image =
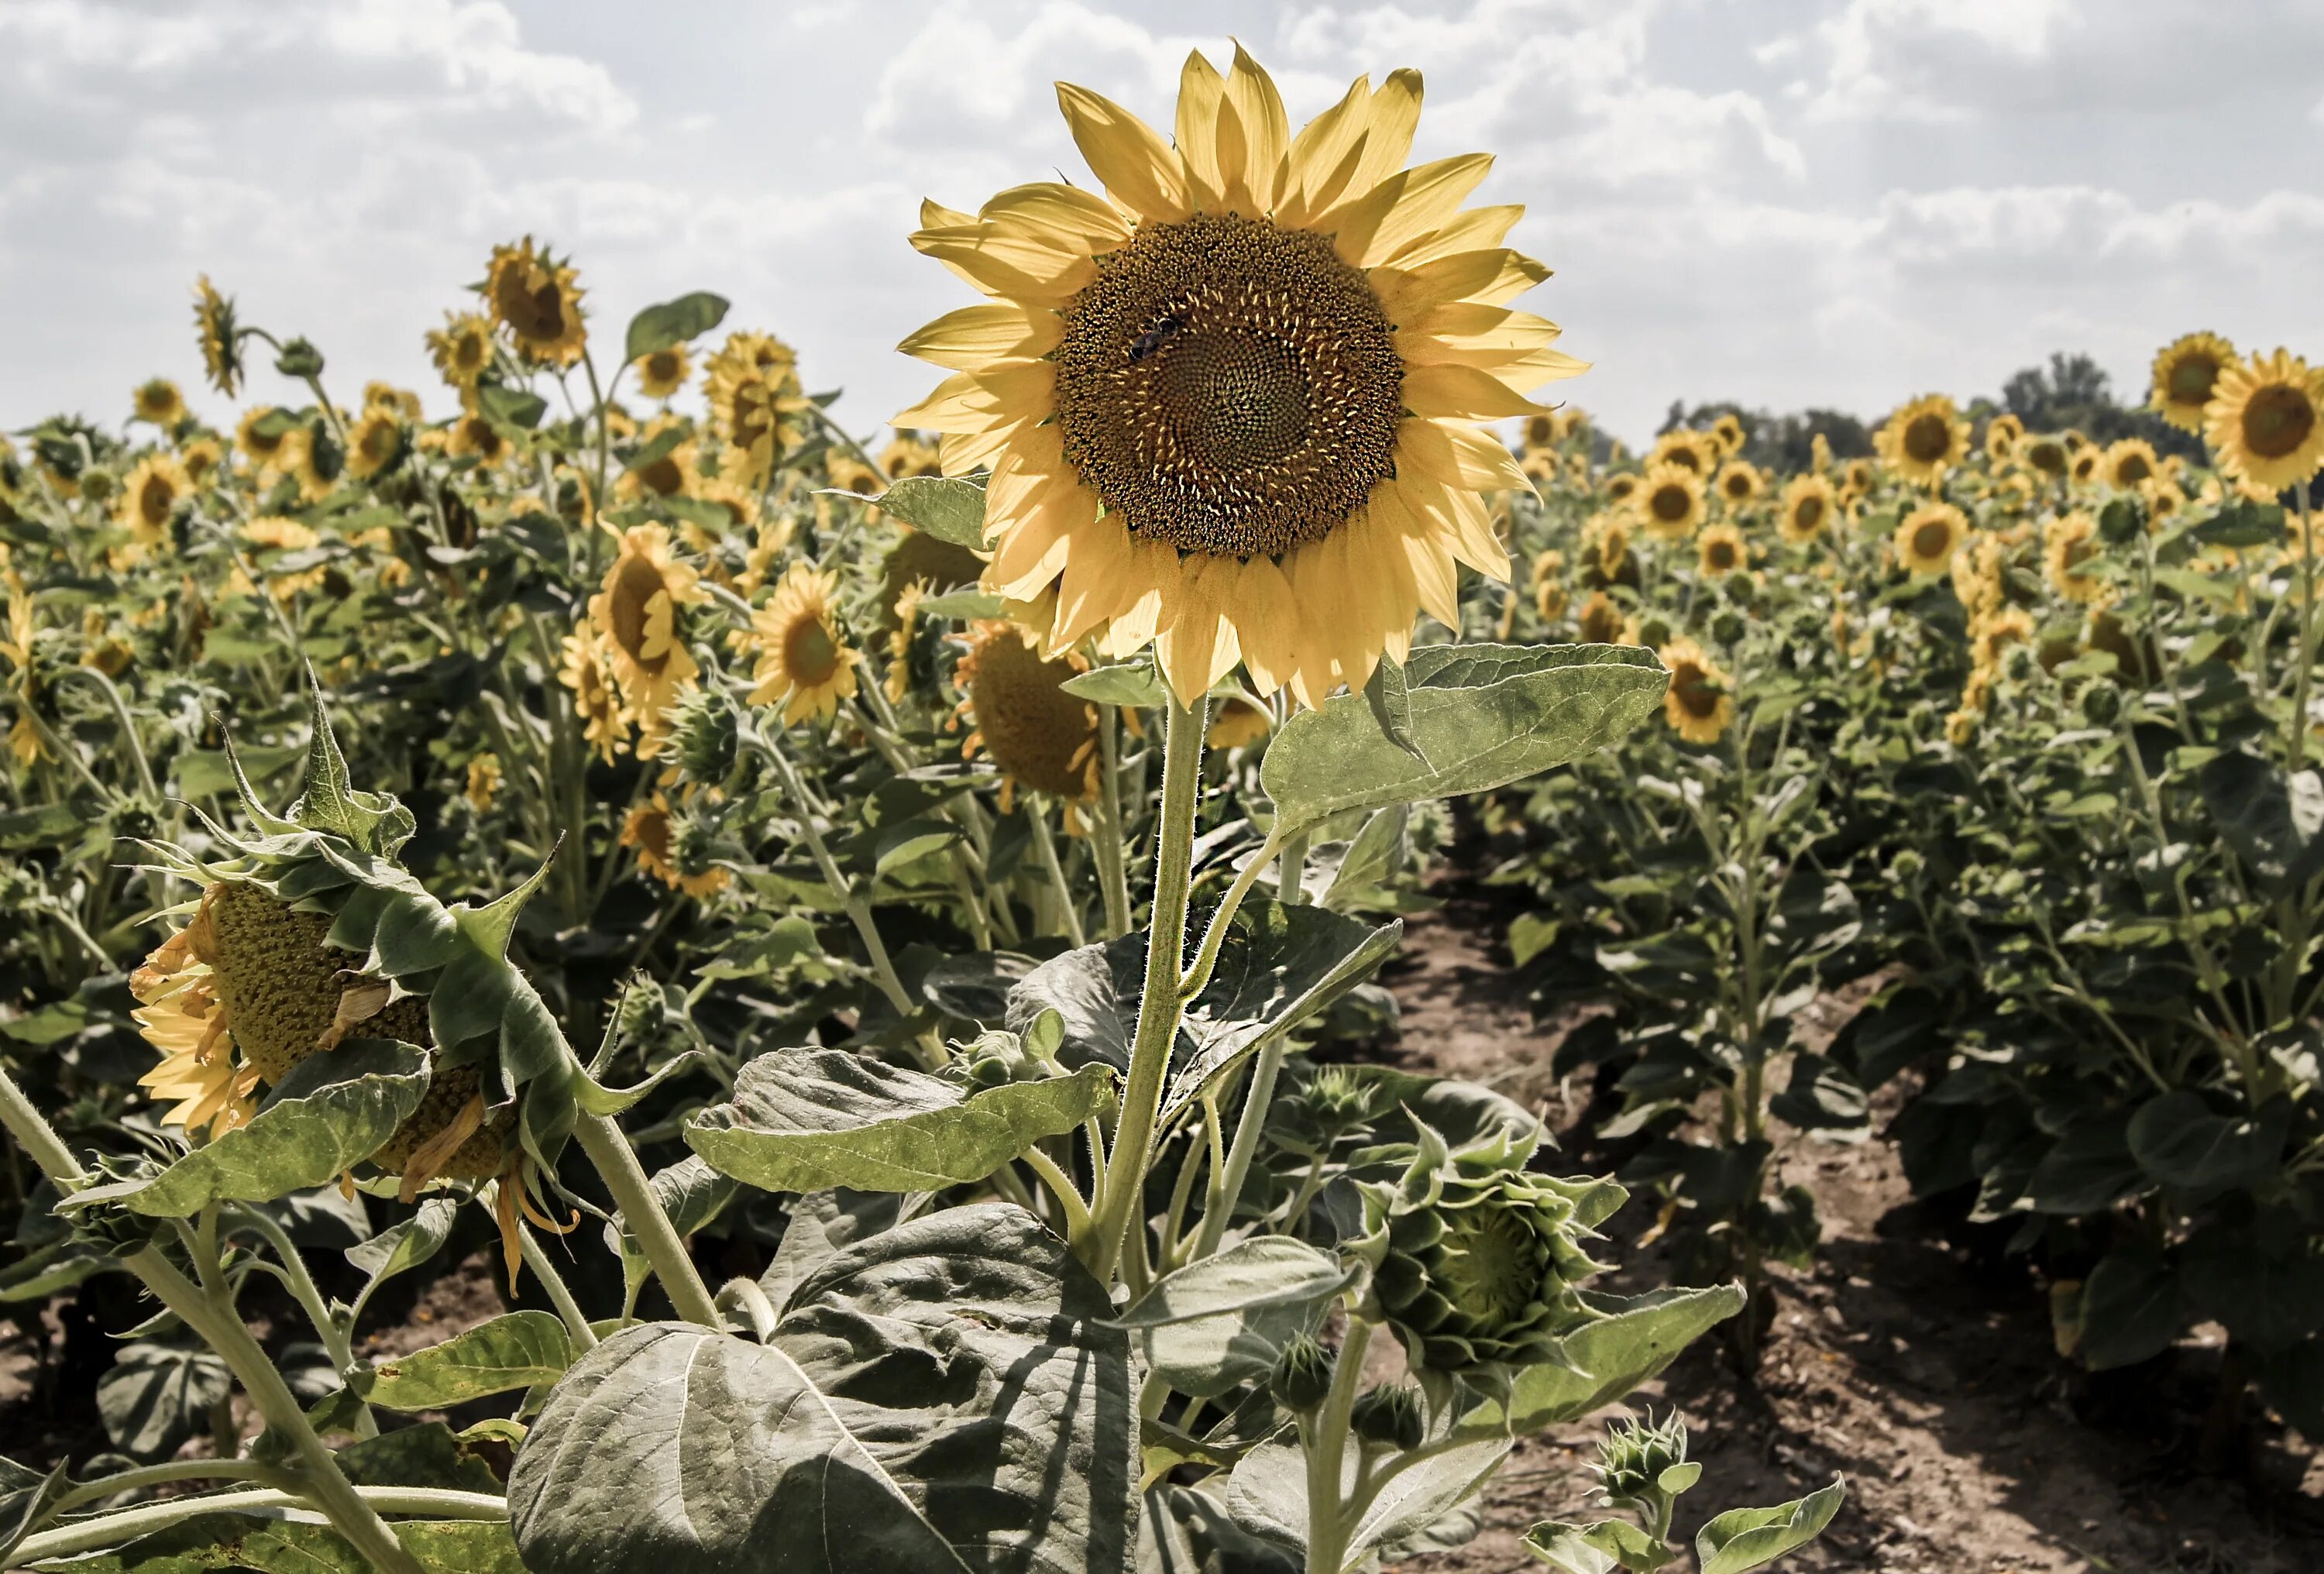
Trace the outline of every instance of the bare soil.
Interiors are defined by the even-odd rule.
[[[1914,1201],[1890,1145],[1878,1138],[1854,1146],[1798,1140],[1782,1155],[1783,1177],[1816,1192],[1825,1231],[1813,1271],[1776,1270],[1778,1309],[1756,1382],[1739,1377],[1730,1350],[1714,1333],[1615,1412],[1678,1409],[1691,1425],[1704,1477],[1680,1506],[1683,1531],[1726,1506],[1776,1505],[1847,1475],[1848,1502],[1818,1545],[1781,1565],[1803,1570],[1923,1570],[1932,1574],[2316,1574],[2324,1569],[2324,1461],[2312,1443],[2261,1416],[2231,1472],[2204,1475],[2192,1463],[2218,1348],[2203,1331],[2149,1366],[2092,1379],[2053,1354],[2043,1290],[2026,1266],[1966,1233],[1943,1206]],[[1573,1170],[1603,1173],[1618,1161],[1590,1135],[1608,1113],[1584,1078],[1554,1079],[1549,1057],[1575,1017],[1537,1022],[1487,907],[1455,896],[1443,911],[1413,922],[1386,981],[1400,1003],[1401,1034],[1385,1053],[1398,1065],[1482,1081],[1543,1112]],[[1416,1566],[1451,1574],[1508,1574],[1540,1569],[1517,1545],[1525,1528],[1542,1519],[1594,1519],[1591,1471],[1601,1422],[1592,1420],[1525,1442],[1488,1492],[1485,1533],[1466,1548]],[[1661,1251],[1635,1244],[1653,1226],[1653,1209],[1637,1198],[1606,1226],[1623,1289],[1644,1289],[1669,1272]],[[1861,992],[1818,1002],[1821,1035],[1843,1022]],[[1893,1087],[1876,1129],[1902,1100]]]

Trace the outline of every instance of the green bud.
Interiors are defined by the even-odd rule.
[[[617,1010],[617,1032],[627,1042],[650,1042],[659,1035],[669,1018],[661,987],[647,981],[629,989],[622,997]]]
[[[1365,1442],[1407,1452],[1418,1447],[1425,1437],[1425,1422],[1420,1392],[1413,1384],[1399,1384],[1375,1389],[1360,1396],[1351,1408],[1351,1423],[1354,1433]]]
[[[2112,727],[2119,718],[2121,707],[2121,692],[2113,683],[2093,682],[2084,687],[2080,696],[2080,708],[2085,720],[2094,727]]]
[[[1017,1034],[994,1029],[965,1044],[955,1045],[945,1073],[974,1093],[1015,1082],[1047,1080],[1052,1073],[1051,1069],[1026,1052]]]
[[[1296,1338],[1282,1352],[1269,1382],[1273,1397],[1284,1409],[1296,1413],[1310,1412],[1323,1402],[1332,1385],[1334,1371],[1334,1352],[1317,1340],[1304,1335]]]
[[[101,467],[90,466],[82,470],[78,478],[80,494],[87,502],[101,504],[112,499],[118,491],[118,481],[110,471]]]
[[[1910,880],[1917,879],[1925,869],[1925,862],[1922,855],[1916,849],[1905,848],[1899,851],[1891,861],[1891,871],[1898,879]]]
[[[1658,1493],[1674,1495],[1685,1487],[1665,1479],[1666,1473],[1687,1463],[1688,1433],[1675,1412],[1663,1423],[1655,1426],[1649,1416],[1646,1422],[1614,1422],[1600,1444],[1600,1463],[1596,1467],[1605,1491],[1615,1499],[1642,1500]]]
[[[700,687],[687,693],[674,707],[671,717],[671,740],[677,762],[688,778],[698,784],[715,786],[726,781],[739,755],[740,713],[731,697],[716,687]]]
[[[1721,609],[1711,621],[1710,629],[1715,641],[1722,645],[1731,647],[1741,642],[1748,631],[1748,621],[1740,612],[1730,607]]]
[[[324,368],[325,363],[322,354],[310,342],[300,336],[292,338],[282,345],[275,364],[277,372],[283,376],[297,379],[318,378]]]

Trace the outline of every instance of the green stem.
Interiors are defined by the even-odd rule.
[[[783,752],[761,736],[759,748],[780,778],[790,803],[798,814],[801,830],[825,883],[839,900],[867,950],[878,984],[899,1017],[911,1017],[916,1007],[896,971],[870,909],[835,861],[816,823],[817,804]]]
[[[62,1514],[86,1503],[97,1501],[127,1491],[190,1480],[210,1479],[269,1481],[284,1474],[277,1468],[254,1459],[200,1459],[171,1461],[121,1471],[81,1485],[61,1496],[51,1508],[51,1514]]]
[[[1286,1038],[1277,1035],[1259,1053],[1240,1118],[1217,1183],[1207,1201],[1192,1260],[1198,1260],[1218,1251],[1247,1179],[1286,1051]]]
[[[1207,699],[1199,695],[1192,707],[1182,705],[1174,695],[1167,703],[1163,790],[1157,823],[1155,883],[1146,972],[1120,1115],[1102,1187],[1102,1210],[1093,1229],[1091,1266],[1102,1282],[1111,1283],[1120,1266],[1125,1240],[1141,1201],[1164,1084],[1183,1009],[1180,991]]]
[[[2314,657],[2316,584],[2314,546],[2310,531],[2306,482],[2300,485],[2301,612],[2298,642],[2290,738],[2288,741],[2289,774],[2296,775],[2302,768],[2309,726],[2308,709]]]
[[[156,805],[162,796],[136,726],[117,686],[102,670],[88,667],[77,666],[66,668],[57,678],[60,683],[67,677],[78,677],[97,686],[115,714],[120,732],[134,764],[143,795]]]
[[[715,1330],[723,1326],[712,1295],[656,1195],[626,1137],[610,1118],[580,1111],[574,1132],[621,1211],[625,1228],[636,1238],[678,1315],[687,1321]]]
[[[1364,1358],[1373,1325],[1360,1317],[1351,1317],[1334,1367],[1333,1382],[1321,1408],[1311,1417],[1301,1419],[1300,1429],[1305,1457],[1309,1523],[1305,1574],[1343,1574],[1348,1528],[1342,1498],[1345,1450],[1351,1433],[1350,1416],[1361,1386]]]
[[[305,1496],[276,1489],[250,1489],[213,1494],[181,1496],[100,1516],[26,1538],[13,1555],[14,1562],[26,1565],[107,1548],[205,1514],[220,1512],[255,1513],[309,1506]],[[350,1495],[389,1538],[389,1561],[376,1565],[420,1571],[421,1566],[394,1541],[379,1513],[415,1515],[434,1520],[504,1521],[510,1513],[505,1499],[493,1495],[447,1489],[364,1487],[349,1488]]]
[[[1077,1244],[1087,1235],[1091,1221],[1089,1210],[1070,1175],[1049,1155],[1036,1146],[1028,1148],[1019,1157],[1045,1183],[1056,1200],[1065,1217],[1066,1240],[1070,1244]]]
[[[548,1254],[530,1228],[521,1221],[517,1225],[522,1263],[532,1270],[540,1282],[566,1327],[575,1348],[584,1353],[595,1348],[599,1341],[592,1325]]]
[[[1277,899],[1286,905],[1302,905],[1305,902],[1305,867],[1310,838],[1302,832],[1286,839],[1281,853],[1281,863],[1277,883]]]
[[[1119,939],[1130,931],[1130,910],[1127,872],[1127,846],[1121,811],[1117,707],[1100,704],[1098,728],[1101,756],[1099,791],[1095,813],[1097,834],[1093,841],[1100,871],[1106,938]]]
[[[1180,982],[1181,999],[1191,1002],[1206,987],[1215,968],[1226,934],[1237,911],[1255,881],[1282,849],[1284,838],[1270,837],[1240,871],[1208,921],[1197,955]]]
[[[1026,805],[1038,856],[1058,900],[1071,944],[1078,949],[1087,943],[1078,902],[1065,876],[1048,821],[1047,802],[1038,799]]]
[[[328,1301],[320,1293],[292,1240],[276,1221],[257,1210],[238,1209],[226,1220],[229,1233],[245,1228],[261,1236],[273,1250],[280,1263],[277,1275],[305,1312],[329,1356],[335,1371],[344,1372],[353,1362],[351,1322],[343,1325],[332,1313]],[[359,1438],[377,1436],[377,1426],[367,1404],[360,1406],[355,1430]]]

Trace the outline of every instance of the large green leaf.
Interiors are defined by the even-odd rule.
[[[2162,1255],[2148,1247],[2119,1247],[2097,1263],[2081,1288],[2078,1353],[2091,1371],[2136,1364],[2165,1350],[2180,1330],[2181,1315],[2179,1276]]]
[[[164,1458],[208,1423],[211,1407],[232,1392],[231,1374],[223,1360],[206,1348],[177,1342],[141,1341],[124,1346],[97,1385],[97,1404],[106,1432],[118,1450],[143,1460]]]
[[[521,1311],[497,1316],[436,1345],[355,1370],[348,1386],[366,1402],[388,1409],[408,1412],[444,1408],[491,1395],[555,1382],[573,1362],[569,1332],[558,1318],[541,1311]]]
[[[683,344],[715,328],[726,314],[730,302],[713,292],[695,291],[669,301],[650,306],[635,314],[628,327],[623,358],[627,362]]]
[[[1040,1139],[1070,1131],[1111,1102],[1114,1077],[1109,1068],[1090,1065],[1066,1077],[1000,1086],[973,1094],[948,1080],[871,1060],[845,1050],[792,1048],[760,1055],[742,1066],[730,1101],[698,1112],[686,1122],[685,1139],[696,1153],[724,1174],[770,1192],[810,1192],[839,1187],[892,1192],[935,1190],[984,1178]]]
[[[384,1040],[351,1038],[331,1051],[311,1056],[291,1070],[253,1118],[180,1156],[152,1175],[87,1188],[60,1205],[71,1211],[100,1203],[116,1203],[138,1214],[164,1218],[189,1218],[213,1202],[268,1201],[332,1181],[381,1148],[419,1106],[429,1078],[426,1056],[412,1045]]]
[[[1249,1239],[1162,1276],[1123,1316],[1120,1324],[1133,1331],[1148,1370],[1181,1393],[1211,1399],[1269,1373],[1291,1339],[1315,1330],[1330,1303],[1353,1277],[1334,1256],[1287,1237],[1273,1236]]]
[[[1400,1472],[1378,1496],[1348,1533],[1345,1566],[1361,1566],[1367,1552],[1423,1533],[1481,1489],[1514,1445],[1509,1439],[1490,1439],[1457,1446]],[[1305,1453],[1289,1431],[1249,1451],[1237,1462],[1228,1481],[1227,1509],[1246,1531],[1295,1546],[1305,1546],[1309,1524]],[[1356,1449],[1343,1456],[1343,1491],[1353,1487],[1359,1463]]]
[[[1035,1218],[1008,1204],[955,1208],[883,1231],[840,1252],[798,1284],[765,1345],[689,1325],[652,1323],[618,1333],[583,1358],[553,1394],[519,1454],[510,1484],[516,1537],[531,1574],[598,1574],[606,1569],[825,1574],[1127,1574],[1135,1544],[1136,1428],[1127,1335],[1111,1326],[1107,1293]]]
[[[2183,1089],[2156,1097],[2139,1109],[2127,1126],[2127,1147],[2145,1172],[2160,1183],[2196,1192],[2255,1186],[2274,1171],[2281,1159],[2292,1114],[2292,1100],[2279,1097],[2246,1119],[2217,1114],[2200,1093]]]
[[[1276,734],[1262,762],[1261,779],[1285,831],[1311,826],[1335,813],[1489,790],[1571,761],[1624,736],[1648,716],[1667,686],[1667,675],[1651,653],[1638,648],[1606,646],[1524,647],[1440,647],[1416,652],[1406,672],[1408,731],[1417,756],[1384,734],[1369,701],[1361,695],[1344,695],[1292,717]]]
[[[249,1574],[373,1574],[373,1566],[327,1523],[220,1513],[201,1514],[107,1552],[33,1563],[33,1569],[84,1574],[203,1574],[211,1570],[245,1571]],[[392,1525],[397,1539],[429,1574],[527,1574],[506,1523],[499,1521],[407,1521]]]
[[[1729,1510],[1703,1525],[1695,1541],[1701,1574],[1747,1574],[1812,1541],[1830,1523],[1844,1499],[1844,1479],[1837,1476],[1830,1485],[1801,1499],[1773,1508]]]
[[[345,1251],[346,1260],[367,1277],[354,1303],[357,1316],[373,1293],[389,1279],[430,1260],[447,1240],[457,1218],[458,1201],[447,1196],[432,1196],[420,1200],[416,1213]]]
[[[951,544],[974,548],[984,547],[985,489],[976,482],[949,477],[909,476],[895,480],[877,497],[839,492],[872,505],[926,533]]]
[[[1506,1405],[1491,1399],[1462,1420],[1463,1430],[1503,1425],[1520,1434],[1582,1416],[1618,1399],[1660,1373],[1690,1342],[1742,1309],[1745,1295],[1738,1285],[1729,1284],[1700,1289],[1663,1291],[1633,1299],[1596,1298],[1608,1315],[1576,1330],[1562,1341],[1563,1364],[1541,1364],[1517,1373]]]
[[[2324,870],[2324,777],[2312,769],[2289,775],[2278,765],[2234,750],[2215,755],[2200,771],[2201,795],[2227,840],[2270,891],[2295,890]]]

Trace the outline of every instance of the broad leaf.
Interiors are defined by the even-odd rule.
[[[1537,774],[1620,739],[1647,717],[1667,686],[1668,676],[1650,652],[1631,647],[1564,646],[1529,650],[1509,647],[1448,648],[1453,654],[1425,660],[1418,651],[1406,672],[1409,735],[1425,761],[1387,737],[1364,695],[1342,695],[1290,718],[1272,739],[1262,764],[1261,779],[1286,831],[1312,826],[1334,813],[1484,791]]]
[[[1072,1130],[1111,1102],[1114,1079],[1109,1068],[1093,1065],[1065,1078],[1008,1084],[972,1094],[949,1080],[872,1061],[846,1050],[793,1048],[760,1055],[742,1066],[731,1101],[699,1111],[686,1123],[687,1144],[719,1172],[770,1192],[809,1192],[844,1186],[870,1191],[927,1191],[983,1179],[1038,1140]]]
[[[2195,1192],[2254,1187],[2274,1171],[2280,1162],[2292,1112],[2289,1099],[2274,1099],[2250,1118],[2237,1119],[2217,1114],[2200,1093],[2183,1089],[2157,1097],[2140,1108],[2129,1123],[2126,1146],[2139,1165],[2158,1183]]]
[[[734,1181],[722,1174],[698,1155],[691,1155],[655,1174],[650,1179],[650,1188],[674,1229],[681,1237],[689,1236],[715,1220],[739,1190]],[[620,1256],[627,1285],[633,1292],[650,1275],[650,1266],[642,1247],[618,1212],[604,1231],[606,1245]]]
[[[2130,1365],[2153,1358],[2168,1348],[2181,1329],[2181,1316],[2178,1275],[2163,1256],[2147,1247],[2126,1247],[2112,1251],[2095,1266],[2082,1287],[2078,1351],[2086,1366],[2093,1371]]]
[[[1660,1373],[1690,1342],[1742,1309],[1745,1296],[1738,1285],[1728,1284],[1702,1289],[1662,1291],[1630,1300],[1596,1297],[1596,1303],[1610,1314],[1575,1331],[1561,1342],[1564,1365],[1541,1364],[1517,1373],[1507,1404],[1489,1400],[1462,1421],[1463,1431],[1503,1424],[1520,1434],[1577,1418],[1618,1399]]]
[[[2234,750],[2216,755],[2202,769],[2199,778],[2204,800],[2228,842],[2271,891],[2296,890],[2324,869],[2324,778],[2312,769],[2288,776],[2278,765]]]
[[[1837,1476],[1830,1485],[1801,1499],[1774,1508],[1729,1510],[1705,1524],[1696,1537],[1696,1552],[1702,1574],[1747,1574],[1812,1541],[1830,1523],[1844,1499],[1844,1479]]]
[[[553,1394],[519,1454],[509,1487],[517,1541],[533,1574],[598,1574],[605,1569],[741,1571],[777,1568],[797,1574],[1126,1574],[1136,1542],[1136,1430],[1127,1336],[1108,1325],[1107,1293],[1033,1217],[1008,1204],[956,1208],[881,1232],[831,1258],[797,1287],[766,1345],[688,1325],[659,1323],[622,1331],[583,1358]]]
[[[358,1312],[374,1292],[389,1279],[431,1259],[448,1239],[457,1218],[458,1203],[450,1197],[432,1196],[420,1200],[416,1213],[345,1251],[346,1262],[368,1276],[355,1302]]]
[[[1150,661],[1142,658],[1130,661],[1098,667],[1065,680],[1060,686],[1065,692],[1094,703],[1137,708],[1154,708],[1162,705],[1168,696],[1167,688]]]
[[[715,328],[728,312],[729,301],[713,292],[698,291],[644,308],[632,318],[627,331],[624,351],[625,362],[677,346]]]
[[[984,488],[975,482],[950,477],[910,476],[896,479],[878,496],[837,492],[872,505],[939,540],[975,549],[984,547]]]
[[[436,1345],[356,1370],[350,1380],[351,1390],[372,1404],[403,1412],[447,1408],[473,1399],[556,1381],[573,1362],[570,1337],[563,1322],[547,1312],[521,1311],[498,1316]]]
[[[1347,1563],[1359,1565],[1370,1550],[1421,1533],[1480,1489],[1513,1447],[1509,1440],[1495,1439],[1458,1446],[1399,1473],[1348,1532]],[[1246,1531],[1295,1546],[1305,1546],[1308,1529],[1308,1489],[1305,1458],[1294,1431],[1287,1431],[1244,1454],[1228,1479],[1227,1510]],[[1349,1449],[1343,1458],[1343,1491],[1354,1487],[1359,1450]]]
[[[249,1123],[226,1131],[150,1176],[89,1187],[60,1204],[68,1210],[114,1201],[138,1214],[164,1218],[189,1218],[215,1201],[263,1201],[330,1182],[381,1148],[420,1104],[429,1077],[424,1053],[408,1045],[376,1039],[350,1039],[330,1052],[312,1055],[291,1070]]]
[[[1182,1393],[1212,1399],[1271,1371],[1290,1339],[1317,1329],[1330,1303],[1352,1279],[1335,1256],[1287,1237],[1271,1236],[1249,1239],[1162,1276],[1123,1316],[1119,1324],[1132,1330],[1149,1371]]]
[[[2095,1114],[2073,1125],[2036,1164],[2027,1183],[2027,1195],[2036,1211],[2077,1217],[2100,1212],[2116,1201],[2148,1189],[2151,1183],[2132,1153],[2126,1134],[2126,1117],[2119,1110]]]
[[[164,1459],[208,1424],[211,1408],[232,1392],[231,1374],[223,1360],[205,1347],[142,1340],[124,1347],[97,1385],[97,1405],[106,1433],[117,1449],[141,1459]]]

